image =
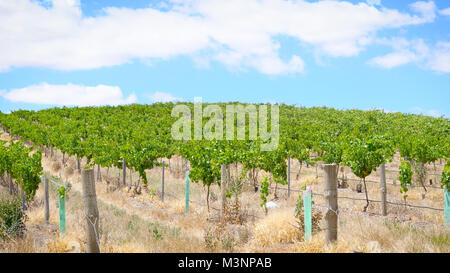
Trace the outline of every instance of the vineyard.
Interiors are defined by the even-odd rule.
[[[450,252],[450,232],[445,225],[444,198],[450,183],[450,123],[449,119],[378,111],[340,110],[325,107],[308,108],[280,105],[278,149],[267,152],[259,148],[267,141],[258,134],[257,140],[249,140],[249,124],[245,128],[245,140],[195,140],[191,130],[191,140],[173,140],[171,127],[181,116],[171,114],[176,104],[175,103],[110,107],[56,108],[39,111],[18,111],[0,115],[4,141],[0,144],[0,174],[11,195],[21,189],[30,213],[41,219],[42,204],[36,201],[43,196],[42,177],[65,185],[67,192],[67,236],[80,229],[81,175],[87,170],[94,172],[99,203],[100,227],[99,244],[104,251],[187,251],[247,251],[254,252],[277,251],[313,252],[332,251],[368,251],[367,243],[377,242],[382,251],[415,251]],[[324,244],[323,222],[330,210],[324,190],[324,166],[333,164],[338,188],[339,210],[334,212],[338,219],[339,239],[333,249]],[[133,241],[146,243],[145,248],[127,248],[113,240],[105,241],[108,233],[120,237],[109,220],[132,217],[128,222],[138,222]],[[305,228],[302,196],[307,188],[312,191],[312,239],[304,242],[303,233]],[[398,246],[394,239],[362,238],[359,246],[352,245],[353,237],[374,235],[381,230],[392,237],[421,238],[423,246],[411,244]],[[237,137],[239,120],[236,116],[233,128]],[[266,127],[273,128],[270,115]],[[193,111],[195,104],[185,104]],[[209,120],[203,118],[203,127]],[[381,179],[386,184],[380,188]],[[218,104],[225,110],[226,104]],[[61,193],[54,192],[52,198]]]

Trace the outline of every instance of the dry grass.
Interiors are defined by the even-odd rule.
[[[41,249],[37,248],[35,244],[34,236],[29,234],[28,234],[21,238],[16,238],[11,240],[5,241],[0,240],[0,253],[37,253],[42,252]]]
[[[365,253],[380,252],[412,253],[423,252],[450,252],[450,229],[437,226],[418,227],[413,224],[390,221],[383,218],[363,218],[352,216],[345,217],[340,218],[338,240],[335,244],[325,244],[325,232],[320,232],[314,235],[310,241],[296,243],[291,251],[298,252],[314,253],[331,252],[361,252]]]
[[[301,239],[304,233],[296,227],[296,220],[294,217],[292,210],[276,210],[271,212],[268,216],[256,222],[253,231],[253,237],[250,244],[255,247],[269,248],[279,244],[288,243],[292,243]]]

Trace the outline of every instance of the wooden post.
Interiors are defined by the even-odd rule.
[[[13,186],[12,177],[9,173],[8,175],[9,189],[10,196],[11,195],[13,195]]]
[[[325,206],[327,209],[325,216],[326,224],[326,244],[337,240],[337,222],[338,218],[337,211],[338,213],[337,190],[337,175],[336,168],[339,167],[335,164],[324,164],[324,190]]]
[[[165,163],[163,160],[162,165],[162,180],[161,201],[164,202],[164,179],[165,167]]]
[[[288,158],[287,174],[288,188],[288,199],[290,196],[290,158]]]
[[[44,177],[44,198],[45,216],[45,223],[48,224],[49,224],[50,211],[49,210],[49,193],[48,178],[46,177]]]
[[[221,202],[220,213],[220,217],[223,218],[224,216],[225,209],[226,205],[226,185],[227,169],[225,164],[222,164],[221,167]]]
[[[127,160],[123,159],[122,170],[123,168],[123,185],[126,186],[126,161]]]
[[[22,209],[24,212],[27,208],[26,200],[26,196],[24,191],[22,187],[21,188],[22,204]]]
[[[380,177],[381,195],[382,215],[385,216],[387,215],[387,196],[386,181],[385,164],[382,164],[380,167]]]
[[[100,165],[97,165],[97,182],[100,181],[101,181],[101,170]]]
[[[86,241],[87,245],[86,249],[87,253],[100,253],[99,236],[99,215],[98,211],[96,193],[94,179],[94,174],[92,169],[87,170],[83,169],[82,172],[82,184],[83,196],[85,205],[86,229]]]
[[[185,197],[185,212],[186,214],[189,213],[190,191],[190,185],[189,174],[189,170],[186,165],[186,175],[185,173],[186,179]]]
[[[81,163],[79,158],[77,156],[77,168],[79,174],[81,171]]]

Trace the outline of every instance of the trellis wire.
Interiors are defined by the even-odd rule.
[[[437,208],[425,206],[413,205],[403,203],[399,203],[388,201],[387,202],[388,204],[397,205],[399,205],[411,207],[422,209],[429,209],[441,211],[444,211],[444,209]],[[338,196],[338,199],[349,199],[359,201],[366,201],[366,199],[361,198],[357,198],[342,196]],[[383,201],[379,200],[373,200],[369,199],[369,202],[373,202],[380,203]],[[296,192],[302,192],[302,190],[298,189],[293,189],[291,188],[290,190]],[[279,187],[276,189],[280,189],[286,191],[288,190],[287,188]],[[313,195],[316,195],[323,196],[323,194],[313,192]],[[271,186],[268,187],[271,189],[275,189],[275,187]],[[252,184],[247,182],[246,184]]]
[[[441,189],[441,187],[434,186],[428,185],[420,186],[422,185],[412,185],[409,187],[414,188],[421,188],[425,187],[426,188],[430,188]],[[358,181],[356,182],[362,181],[362,180],[354,178],[345,178],[345,180],[352,181]],[[401,186],[400,184],[387,183],[385,184],[391,186],[395,186],[399,187]],[[366,180],[366,183],[379,183],[379,181],[371,180]],[[320,175],[316,177],[323,178],[323,176],[321,175]],[[291,174],[294,173],[296,174],[296,172],[291,172]],[[338,179],[342,179],[340,178],[338,177]]]
[[[387,201],[386,203],[394,205],[397,205],[410,207],[424,209],[430,209],[440,211],[444,211],[444,209],[436,208],[432,207],[415,205],[395,202]],[[359,201],[367,201],[366,199],[360,198],[356,198],[344,196],[339,196],[336,198],[341,199],[347,199]],[[373,200],[369,199],[368,201],[371,202],[380,203],[383,201],[377,200]],[[323,197],[324,195],[320,193],[317,193],[313,192],[313,196],[315,195]]]

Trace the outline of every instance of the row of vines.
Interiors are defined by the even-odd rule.
[[[139,173],[141,182],[148,183],[145,171],[159,165],[159,158],[170,158],[177,154],[190,162],[190,177],[193,182],[200,182],[209,188],[212,184],[221,182],[221,165],[240,163],[243,167],[243,176],[252,176],[256,186],[255,170],[262,170],[270,174],[271,183],[287,184],[287,158],[297,159],[301,164],[334,163],[350,167],[353,173],[364,181],[380,165],[391,161],[395,153],[399,153],[403,161],[400,170],[403,192],[407,191],[407,185],[411,183],[409,172],[423,172],[423,165],[443,159],[449,162],[450,154],[450,123],[449,119],[398,113],[385,113],[381,111],[339,110],[323,107],[310,108],[280,105],[279,129],[280,133],[278,149],[271,151],[263,151],[259,148],[263,142],[259,134],[257,140],[248,140],[248,123],[246,127],[246,140],[173,140],[171,133],[172,125],[181,117],[172,113],[175,103],[158,103],[150,105],[134,105],[111,107],[54,108],[38,111],[19,110],[8,114],[0,113],[0,125],[14,137],[29,141],[47,151],[57,149],[69,156],[74,156],[79,160],[85,158],[89,168],[94,166],[123,168],[125,161],[127,167]],[[40,153],[36,153],[36,157],[17,165],[11,161],[0,160],[0,166],[1,170],[12,174],[17,181],[35,179],[28,175],[28,168],[34,169],[34,176],[40,171],[35,162]],[[13,149],[14,145],[8,147],[1,144],[0,156],[11,153],[4,149]],[[36,187],[24,185],[24,190],[30,195]],[[449,166],[444,169],[443,179],[448,176]],[[186,104],[193,112],[194,104],[187,102]],[[271,128],[270,111],[267,124]],[[226,104],[217,104],[225,111]],[[207,123],[208,118],[203,118],[203,125]],[[11,152],[20,157],[21,152]],[[235,116],[235,128],[238,121]]]
[[[6,144],[4,141],[0,141],[0,173],[1,175],[5,174],[8,179],[11,187],[13,179],[24,192],[27,200],[31,200],[35,194],[41,181],[40,177],[43,169],[41,163],[41,159],[42,155],[41,151],[33,152],[31,148],[26,147],[22,142],[14,142],[12,141]]]

